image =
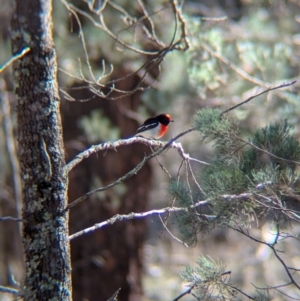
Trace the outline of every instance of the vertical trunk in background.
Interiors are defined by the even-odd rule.
[[[71,241],[73,297],[74,301],[101,301],[109,299],[117,289],[122,288],[117,297],[118,301],[139,301],[143,299],[142,279],[143,271],[143,245],[147,232],[145,219],[134,220],[121,222],[80,237]],[[95,194],[86,201],[70,209],[70,232],[73,233],[112,217],[116,214],[128,214],[132,212],[143,212],[148,208],[149,196],[153,175],[151,166],[148,161],[137,175],[112,189],[107,190],[100,194]],[[78,126],[80,118],[90,115],[93,110],[101,110],[114,126],[120,129],[121,137],[128,137],[133,134],[138,126],[137,122],[123,115],[124,109],[137,111],[140,101],[140,92],[127,96],[118,101],[108,101],[95,96],[88,90],[76,90],[72,96],[81,99],[92,99],[88,102],[73,102],[63,101],[62,110],[63,125],[67,159],[72,159],[78,154],[77,141],[84,145],[83,149],[88,148],[90,142],[84,139],[82,130]],[[69,175],[69,197],[70,201],[74,200],[91,190],[95,188],[96,183],[104,186],[115,181],[138,164],[150,150],[142,144],[134,144],[132,145],[118,148],[117,152],[109,151],[103,157],[103,152],[94,155],[83,161],[73,169]],[[131,91],[140,83],[140,77],[127,77],[127,78],[116,85],[116,89]],[[112,78],[123,77],[129,71],[122,68],[115,68],[115,73]]]
[[[61,122],[59,108],[60,103],[56,75],[56,56],[53,44],[51,14],[52,5],[51,1],[41,0],[15,0],[15,9],[12,20],[12,50],[14,54],[19,52],[26,47],[30,47],[30,52],[16,62],[14,68],[15,83],[18,100],[17,108],[19,153],[24,202],[23,207],[23,242],[25,255],[26,273],[24,287],[24,300],[71,300],[70,258],[68,236],[68,214],[64,210],[67,200],[67,179],[63,173],[64,157]]]

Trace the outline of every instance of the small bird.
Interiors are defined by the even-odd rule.
[[[148,119],[137,129],[135,137],[136,136],[141,136],[147,138],[158,139],[165,135],[166,131],[167,133],[168,126],[170,122],[174,122],[174,120],[172,120],[170,115],[166,114],[161,114],[159,115]]]

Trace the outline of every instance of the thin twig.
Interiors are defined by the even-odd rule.
[[[231,107],[228,109],[222,112],[220,115],[222,115],[237,108],[238,107],[243,105],[247,103],[253,99],[266,93],[271,91],[287,87],[292,85],[296,83],[297,82],[295,79],[294,81],[286,83],[283,83],[278,86],[273,87],[269,87],[269,88],[257,94],[256,94],[236,105]]]
[[[188,248],[188,245],[174,235],[172,233],[168,228],[167,225],[166,225],[161,217],[161,215],[158,215],[161,222],[166,231],[170,234],[172,238],[173,238],[178,242],[182,244],[186,247]]]
[[[263,287],[259,287],[254,284],[251,284],[258,290],[268,290],[272,288],[272,289],[285,287],[294,284],[291,282],[287,283],[274,286]]]
[[[11,120],[10,105],[8,97],[8,92],[0,92],[0,99],[3,116],[4,129],[5,135],[6,145],[9,161],[11,165],[13,182],[14,191],[15,203],[17,214],[18,219],[21,219],[22,201],[22,188],[20,174],[20,169],[19,162],[15,145],[15,140],[13,132],[13,128]],[[20,236],[22,232],[21,226],[19,228]],[[1,85],[2,80],[0,83],[1,89],[3,85],[4,87],[4,81]],[[1,90],[3,91],[6,89]]]
[[[65,210],[68,210],[81,202],[85,200],[92,195],[98,192],[100,192],[106,190],[115,186],[130,178],[138,173],[138,172],[143,166],[150,158],[154,157],[154,155],[153,154],[147,157],[146,157],[134,168],[123,176],[116,180],[115,182],[111,183],[110,184],[103,187],[97,188],[83,195],[74,201],[69,204],[68,205]]]
[[[133,46],[119,38],[119,36],[112,32],[106,24],[103,11],[106,4],[99,10],[94,9],[94,2],[89,3],[89,7],[91,11],[97,14],[98,22],[91,13],[84,11],[65,0],[62,0],[68,11],[73,14],[80,28],[80,38],[84,49],[85,59],[90,74],[93,80],[93,83],[87,79],[81,73],[81,77],[70,75],[67,71],[63,71],[70,76],[81,80],[88,84],[91,91],[95,94],[107,99],[118,99],[132,94],[138,91],[143,91],[154,83],[157,79],[153,79],[153,83],[150,83],[145,79],[153,68],[159,66],[167,54],[174,50],[184,51],[189,48],[187,37],[186,25],[179,5],[176,0],[170,0],[175,18],[175,27],[171,42],[167,45],[158,39],[155,33],[155,25],[142,0],[138,0],[143,12],[143,16],[138,19],[131,16],[120,6],[110,1],[107,2],[111,7],[123,15],[124,15],[125,24],[128,19],[129,27],[127,30],[132,26],[136,26],[144,20],[147,20],[150,24],[151,30],[142,25],[142,27],[147,36],[150,41],[155,42],[158,46],[158,50],[146,51],[145,50],[136,48],[135,43]],[[101,76],[98,80],[96,80],[91,67],[89,56],[87,52],[86,44],[81,26],[79,15],[83,16],[92,22],[94,26],[105,32],[117,43],[123,47],[139,55],[148,58],[142,66],[136,70],[119,79],[108,81],[104,84],[99,83],[105,77]],[[128,91],[119,90],[115,87],[115,83],[122,81],[133,75],[138,75],[140,79],[136,87]],[[181,27],[181,35],[179,40],[175,41],[179,24]],[[109,85],[109,90],[106,95],[101,88],[108,87]],[[117,96],[112,97],[109,95],[113,92],[117,92]],[[98,91],[96,87],[101,87]],[[63,93],[67,95],[67,91]],[[103,71],[105,68],[104,64]]]
[[[20,290],[7,287],[3,286],[0,286],[0,292],[7,293],[8,293],[19,296],[23,296],[23,294]]]
[[[285,286],[293,285],[293,283],[291,282],[288,283],[274,286],[263,287],[259,287],[253,284],[252,285],[258,290],[268,290],[272,289],[278,292],[278,293],[283,295],[289,298],[289,299],[296,300],[300,300],[299,298],[295,298],[289,295],[288,295],[280,290],[278,289],[280,288],[287,287]]]
[[[17,218],[9,216],[3,216],[5,217],[0,217],[0,221],[13,221],[20,222],[24,222],[24,220],[20,218]]]
[[[237,287],[233,285],[227,285],[237,291],[246,297],[251,300],[256,300],[256,299],[247,294]]]
[[[248,145],[249,145],[259,151],[269,155],[269,156],[279,160],[281,161],[293,163],[293,164],[300,165],[300,162],[295,161],[287,159],[285,159],[281,157],[279,157],[259,147],[250,142],[243,139],[235,135],[236,138]]]
[[[28,47],[26,47],[18,53],[13,56],[5,63],[1,66],[0,67],[0,73],[5,70],[8,66],[12,64],[13,62],[22,57],[30,51],[30,48]]]
[[[117,298],[119,293],[121,289],[120,287],[107,301],[118,301]]]
[[[180,143],[175,143],[175,140],[184,135],[194,130],[194,128],[191,128],[179,134],[166,143],[159,141],[152,140],[139,137],[135,137],[128,139],[123,140],[119,140],[113,143],[106,143],[96,146],[92,146],[91,148],[75,157],[68,165],[66,165],[64,170],[66,174],[67,173],[84,158],[95,152],[95,147],[98,151],[99,147],[101,150],[114,149],[118,146],[122,145],[126,145],[135,142],[140,142],[150,146],[162,146],[158,150],[146,157],[134,168],[126,174],[118,179],[114,182],[106,186],[98,188],[85,194],[68,205],[65,210],[68,210],[82,201],[86,199],[93,194],[113,187],[119,184],[133,176],[142,168],[147,161],[154,157],[159,155],[165,150],[173,145],[173,147],[177,149],[180,155],[186,160],[189,158],[189,155],[185,154],[182,147]]]
[[[242,69],[237,66],[228,59],[221,54],[217,52],[216,52],[206,44],[202,43],[201,46],[204,49],[211,55],[219,60],[229,67],[238,74],[242,77],[250,82],[263,87],[267,87],[270,86],[270,83],[265,82],[259,79],[252,76],[246,72]]]
[[[278,260],[282,265],[292,283],[300,290],[300,286],[294,279],[289,270],[289,269],[281,257],[279,256],[277,251],[273,245],[259,239],[254,237],[247,233],[241,228],[235,228],[231,226],[227,226],[230,228],[244,235],[254,241],[258,243],[263,244],[269,247],[273,252],[273,253]]]

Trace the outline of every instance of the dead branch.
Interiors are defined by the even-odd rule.
[[[142,0],[136,0],[142,10],[143,16],[138,18],[131,16],[127,11],[117,4],[112,1],[107,1],[99,8],[94,8],[94,2],[87,2],[90,12],[87,12],[80,8],[65,0],[61,0],[65,7],[74,17],[79,27],[80,38],[83,48],[86,63],[91,80],[87,79],[84,75],[80,66],[80,76],[72,75],[68,71],[60,69],[66,74],[74,78],[87,84],[87,86],[94,94],[107,99],[118,99],[132,94],[138,91],[142,91],[153,85],[156,79],[150,81],[147,79],[150,72],[155,67],[159,67],[161,63],[169,52],[176,50],[179,51],[184,51],[189,48],[189,44],[187,38],[186,24],[182,14],[181,9],[176,0],[170,0],[170,6],[173,12],[175,23],[174,33],[170,43],[165,43],[157,37],[156,33],[154,20],[151,17],[158,12],[149,13],[145,5]],[[117,44],[134,53],[147,59],[140,67],[121,78],[111,80],[101,84],[102,79],[109,77],[107,73],[96,80],[91,64],[83,31],[79,15],[89,20],[95,27],[109,35]],[[133,27],[140,27],[147,40],[155,44],[158,50],[147,51],[130,44],[126,41],[122,40],[119,35],[113,32],[106,23],[105,18],[105,12],[106,6],[109,6],[122,15],[126,28],[121,31],[128,30]],[[128,77],[138,75],[140,79],[136,87],[128,91],[124,90],[120,90],[116,88],[115,84],[128,78]],[[150,24],[150,29],[143,24],[144,19]],[[176,40],[178,29],[180,27],[180,37]],[[104,93],[103,88],[109,88],[108,92]],[[116,92],[117,96],[111,96],[111,92]],[[63,93],[72,99],[65,90]],[[102,64],[104,74],[105,64]],[[135,41],[135,32],[132,37]],[[164,6],[159,12],[166,8]]]
[[[23,222],[24,220],[20,218],[17,218],[9,216],[4,216],[6,217],[0,217],[0,221],[10,221]]]
[[[19,290],[3,286],[0,286],[0,292],[13,294],[14,295],[19,296],[23,296],[23,293]]]
[[[118,221],[133,219],[142,218],[153,215],[161,215],[167,213],[183,211],[189,212],[190,209],[197,208],[200,206],[208,205],[211,201],[211,197],[204,200],[200,200],[193,205],[186,207],[167,207],[162,209],[154,210],[149,211],[141,213],[131,213],[127,215],[117,215],[101,223],[98,223],[91,227],[83,230],[71,235],[69,238],[70,240],[74,238],[82,235],[96,230],[114,223]],[[225,194],[220,196],[224,201],[231,202],[253,198],[253,197],[258,196],[254,193],[249,193],[244,193],[237,195],[229,195]],[[69,204],[66,209],[67,210],[74,206],[79,202],[85,199],[93,193],[112,187],[107,186],[102,188],[95,189],[97,190],[92,191],[73,202]],[[270,209],[290,212],[292,210],[277,207],[273,207],[265,205],[267,207]],[[203,215],[198,215],[210,220],[214,221],[217,217],[215,216]],[[265,204],[259,202],[260,206]],[[117,181],[109,185],[115,184]]]
[[[184,160],[189,160],[190,156],[184,153],[181,143],[175,143],[175,140],[187,133],[195,129],[191,128],[178,135],[166,143],[160,142],[162,141],[151,140],[139,137],[135,137],[128,139],[115,141],[117,144],[109,143],[106,148],[100,145],[101,150],[114,149],[118,146],[122,145],[122,143],[128,143],[128,140],[132,143],[132,141],[138,141],[150,146],[161,146],[160,148],[148,156],[144,157],[144,159],[134,168],[126,174],[118,179],[114,182],[106,186],[98,188],[85,194],[68,205],[65,210],[67,210],[78,204],[80,202],[86,199],[93,194],[113,187],[119,184],[133,176],[137,174],[139,170],[143,167],[146,162],[152,158],[157,156],[168,148],[173,146]],[[73,167],[80,162],[83,158],[82,154],[86,154],[87,158],[91,154],[90,151],[95,152],[93,147],[88,150],[84,152],[77,158],[77,157],[72,161],[74,164],[68,165],[65,171],[66,173]],[[198,160],[196,161],[201,162],[204,164],[209,164]]]
[[[120,287],[107,301],[118,301],[117,298],[119,293],[121,289]]]
[[[236,105],[231,107],[228,109],[222,112],[221,115],[222,115],[237,108],[238,107],[243,105],[247,103],[255,98],[264,94],[271,91],[287,87],[293,85],[297,82],[295,79],[294,81],[280,84],[280,85],[274,87],[270,87],[270,85],[269,84],[269,88],[257,94],[256,94]]]
[[[181,157],[185,160],[193,160],[205,164],[209,164],[199,160],[191,158],[188,154],[185,153],[182,147],[181,143],[174,142],[179,138],[188,133],[195,130],[193,127],[172,138],[168,143],[156,140],[147,139],[142,137],[134,137],[127,139],[123,139],[112,142],[107,142],[97,145],[92,146],[88,149],[79,154],[70,162],[64,167],[64,171],[67,175],[73,168],[83,160],[87,158],[91,155],[100,151],[115,150],[119,147],[129,145],[135,143],[141,143],[146,145],[150,147],[159,147],[162,149],[156,154],[160,154],[163,151],[168,148],[172,148],[176,149]]]
[[[250,82],[263,87],[267,87],[270,86],[270,83],[265,82],[259,79],[252,76],[246,72],[242,69],[237,66],[228,59],[219,53],[214,51],[209,45],[203,43],[202,42],[201,47],[206,51],[212,56],[216,58],[226,65],[234,71],[239,75]]]
[[[13,63],[13,62],[22,57],[30,51],[30,48],[29,47],[25,47],[23,50],[13,56],[5,63],[1,66],[0,67],[0,73],[4,71],[7,67]]]
[[[118,221],[128,220],[135,219],[144,218],[148,216],[159,215],[160,215],[171,212],[176,212],[183,211],[188,212],[192,208],[196,208],[200,206],[203,206],[207,204],[207,201],[200,201],[195,204],[188,207],[169,207],[161,209],[155,210],[151,210],[146,212],[138,213],[133,213],[122,215],[118,215],[118,214],[107,220],[103,222],[95,224],[94,226],[85,229],[73,234],[69,236],[69,240],[71,240],[80,236],[94,231],[98,229],[100,229],[106,226],[111,225]],[[207,216],[209,215],[198,215],[207,219],[211,219],[216,217]]]
[[[0,92],[0,100],[3,117],[4,128],[7,152],[12,171],[13,186],[14,190],[15,203],[17,214],[18,219],[21,219],[22,199],[22,188],[20,174],[20,169],[19,162],[15,145],[15,140],[13,132],[13,128],[11,119],[10,106],[7,92],[5,92],[5,84],[3,80],[0,80],[0,84],[2,92]],[[21,227],[19,227],[19,231],[21,235]],[[25,52],[26,53],[29,51]]]
[[[185,291],[178,296],[174,299],[173,300],[173,301],[177,301],[184,297],[185,296],[192,293],[193,289],[198,285],[198,282],[191,284],[189,289]],[[231,271],[227,271],[223,273],[222,272],[221,276],[230,275],[231,273]],[[204,280],[203,283],[209,282],[208,281],[208,280]],[[251,298],[251,299],[255,300],[252,298]]]
[[[300,285],[296,282],[294,278],[290,272],[289,268],[285,263],[283,259],[278,255],[278,252],[275,247],[274,244],[268,243],[252,236],[248,233],[244,231],[241,227],[236,228],[231,226],[227,226],[230,228],[244,235],[250,239],[258,243],[263,244],[269,247],[270,248],[277,259],[281,264],[283,267],[287,275],[295,287],[297,287],[300,291]]]

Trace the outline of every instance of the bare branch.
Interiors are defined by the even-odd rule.
[[[144,158],[136,167],[123,176],[118,179],[114,182],[108,185],[103,187],[97,188],[83,195],[68,205],[65,210],[68,210],[78,204],[92,195],[98,192],[100,192],[106,190],[115,186],[119,184],[133,176],[137,174],[137,173],[143,166],[147,161],[149,159],[153,157],[154,157],[153,153],[151,156],[145,157]]]
[[[94,8],[95,1],[87,1],[90,12],[87,12],[65,0],[61,0],[67,9],[75,18],[78,24],[81,42],[82,43],[86,62],[92,81],[85,78],[82,72],[79,76],[69,74],[68,71],[62,71],[70,76],[86,83],[89,89],[95,94],[107,99],[111,99],[115,100],[132,94],[138,91],[142,91],[155,83],[156,79],[150,80],[148,78],[151,70],[155,67],[159,67],[166,55],[173,50],[184,51],[189,48],[187,37],[186,26],[185,21],[182,14],[181,9],[176,0],[170,1],[175,20],[174,34],[169,45],[158,39],[155,30],[155,24],[151,16],[167,8],[164,7],[157,11],[150,14],[146,8],[142,0],[137,1],[142,10],[143,15],[139,18],[131,16],[127,11],[117,4],[111,1],[106,1],[98,8]],[[95,77],[90,62],[83,31],[81,26],[80,15],[91,21],[93,25],[107,34],[118,44],[141,57],[146,59],[142,66],[131,72],[121,78],[115,79],[103,83],[99,82],[105,78],[101,75],[98,80]],[[132,27],[140,26],[147,40],[155,43],[156,49],[151,51],[147,51],[137,48],[135,41],[135,34],[133,34],[133,46],[128,42],[123,40],[109,28],[105,21],[105,9],[108,4],[115,10],[122,15],[123,22],[128,25],[124,30],[128,30]],[[115,86],[116,83],[135,75],[139,75],[140,79],[136,87],[128,91],[119,90]],[[180,38],[175,42],[178,29],[180,25],[181,33]],[[151,25],[149,30],[143,23],[144,19]],[[108,86],[109,91],[105,94],[101,89]],[[111,92],[116,92],[117,96],[110,97]],[[71,98],[66,91],[64,93],[68,99]],[[102,64],[103,74],[105,69],[105,64]],[[105,75],[106,79],[111,73]],[[96,14],[97,18],[92,14]]]
[[[268,151],[261,148],[248,141],[245,140],[235,135],[236,138],[248,145],[249,145],[259,151],[269,155],[269,156],[279,160],[281,161],[293,163],[297,165],[300,165],[300,162],[295,161],[287,159],[285,159],[281,157],[279,157],[269,152]]]
[[[119,184],[133,176],[137,174],[137,173],[144,165],[147,161],[154,157],[159,155],[165,150],[173,145],[173,147],[177,149],[181,157],[185,160],[189,160],[189,155],[184,153],[181,143],[175,143],[174,141],[178,138],[194,129],[191,128],[180,134],[166,143],[160,142],[162,141],[151,140],[139,137],[134,137],[129,139],[121,140],[116,141],[116,143],[120,143],[120,142],[125,141],[125,146],[128,141],[126,140],[135,141],[139,141],[147,145],[151,145],[162,146],[158,150],[147,156],[134,168],[126,174],[112,183],[106,186],[98,188],[85,194],[68,205],[65,210],[67,210],[78,204],[80,202],[86,199],[93,194],[113,187]],[[111,145],[111,142],[105,149],[115,149],[116,144]],[[76,158],[72,161],[79,163],[82,159],[81,155],[78,159],[78,162]],[[86,153],[87,157],[91,154],[88,152],[83,152],[82,154]],[[67,172],[71,169],[66,169],[65,172]],[[203,162],[204,164],[208,163]],[[92,149],[90,148],[88,151]]]
[[[140,213],[132,213],[124,215],[116,215],[109,219],[103,222],[95,224],[94,226],[85,229],[73,234],[69,236],[69,240],[71,240],[80,236],[94,231],[98,229],[100,229],[106,226],[111,225],[118,221],[128,220],[135,219],[144,218],[148,216],[156,215],[160,215],[171,212],[177,212],[182,211],[189,212],[189,209],[193,208],[197,208],[197,207],[206,205],[208,201],[199,201],[199,202],[195,204],[188,207],[169,207],[161,209],[156,210],[152,210]],[[204,218],[208,219],[215,218],[207,215],[202,214],[204,215],[198,215],[203,217]]]
[[[92,232],[103,227],[110,225],[118,221],[128,220],[133,219],[142,218],[153,215],[161,215],[167,213],[183,211],[189,212],[190,209],[196,208],[200,206],[208,205],[212,201],[208,197],[207,199],[198,201],[197,203],[188,207],[167,207],[162,209],[154,210],[149,211],[141,213],[131,213],[127,215],[117,215],[101,223],[98,223],[91,227],[83,230],[71,235],[69,238],[70,240],[90,232]],[[253,197],[256,193],[243,193],[239,195],[224,195],[219,196],[225,201],[232,201],[248,199]],[[80,198],[69,204],[66,209],[67,210],[74,206],[80,201],[84,200],[87,196],[85,195]],[[110,187],[114,186],[117,181],[105,187],[97,189],[87,194],[89,197],[89,195],[98,191],[102,191],[102,189],[106,189]],[[208,215],[200,214],[199,216],[207,219],[211,221],[215,220],[217,217],[212,215]],[[276,210],[284,211],[284,208],[271,207]],[[239,231],[231,226],[227,226],[237,231]],[[260,205],[265,205],[261,203],[256,200]],[[275,248],[271,245],[269,245],[270,248]],[[286,209],[287,212],[292,210]],[[259,239],[255,241],[260,242]],[[285,267],[288,269],[290,267]]]
[[[117,298],[119,293],[121,289],[120,287],[107,301],[118,301]]]
[[[263,244],[269,247],[273,252],[273,253],[278,260],[281,264],[286,272],[286,273],[293,284],[300,290],[300,286],[295,280],[290,272],[289,268],[288,267],[283,260],[278,254],[278,252],[275,248],[273,244],[268,243],[252,236],[241,228],[235,228],[231,226],[227,226],[230,228],[244,235],[254,241],[258,243]]]
[[[13,294],[14,295],[19,296],[23,296],[23,294],[20,290],[7,287],[3,286],[0,286],[0,292]]]
[[[9,216],[4,216],[6,217],[0,217],[0,221],[13,221],[20,222],[24,222],[24,220],[20,218],[17,218]]]
[[[15,145],[15,140],[13,132],[13,128],[11,119],[10,106],[7,92],[5,92],[5,85],[4,81],[0,80],[0,85],[2,92],[0,92],[0,100],[3,116],[4,129],[5,135],[6,145],[9,161],[11,165],[14,191],[15,203],[17,214],[18,219],[21,219],[22,199],[22,188],[20,174],[21,174],[20,169],[19,162]],[[21,231],[22,233],[21,227],[18,228],[21,235]]]
[[[161,217],[161,215],[158,215],[161,222],[166,231],[170,234],[172,238],[173,238],[178,242],[182,244],[186,247],[188,248],[188,245],[174,235],[172,233],[168,228],[166,224],[164,222]]]
[[[278,86],[273,87],[269,87],[269,88],[253,96],[252,96],[244,101],[234,106],[233,106],[226,110],[221,113],[221,115],[222,115],[237,108],[238,107],[243,105],[247,103],[253,99],[266,93],[271,91],[287,87],[293,85],[297,82],[295,79],[294,81],[286,83],[283,83]]]
[[[225,64],[242,77],[250,82],[263,87],[267,87],[270,86],[270,83],[265,82],[259,79],[252,76],[246,72],[242,69],[241,69],[233,63],[228,59],[219,53],[210,48],[207,44],[202,43],[201,46],[202,48],[208,52],[211,56],[215,57]]]
[[[159,53],[157,52],[159,51],[146,51],[133,47],[119,39],[112,31],[110,31],[106,24],[102,13],[101,15],[100,13],[99,18],[100,22],[97,22],[90,14],[75,6],[67,1],[63,0],[61,0],[65,5],[67,9],[68,10],[78,18],[78,14],[80,14],[85,17],[92,22],[94,26],[104,31],[112,38],[122,46],[138,54],[154,56]]]
[[[256,299],[247,294],[243,291],[237,287],[233,285],[228,285],[228,286],[237,291],[248,298],[250,300],[256,300]]]
[[[171,2],[173,9],[175,17],[176,24],[176,28],[174,32],[174,37],[175,37],[177,26],[177,17],[180,22],[181,28],[181,35],[180,39],[177,43],[173,44],[177,47],[175,48],[178,49],[182,51],[186,51],[190,46],[189,42],[187,38],[188,36],[186,28],[186,23],[182,14],[181,8],[183,8],[178,5],[178,1],[176,0],[171,0]],[[183,46],[181,45],[183,42]]]
[[[168,143],[160,141],[148,139],[140,137],[133,137],[128,139],[124,139],[118,140],[114,142],[106,142],[98,145],[94,145],[90,147],[90,148],[79,154],[70,162],[64,167],[64,171],[67,175],[73,168],[83,160],[87,158],[91,155],[97,152],[104,150],[104,151],[111,150],[116,150],[117,147],[128,145],[135,143],[142,143],[150,147],[160,147],[164,150],[169,147],[177,149],[178,152],[182,158],[186,160],[191,159],[188,154],[185,153],[182,147],[181,143],[175,143],[176,140],[182,136],[194,130],[194,128],[190,128],[171,139]],[[209,164],[199,160],[193,159],[196,161],[205,164]],[[160,154],[161,152],[157,153]]]
[[[289,295],[288,295],[280,290],[278,289],[281,288],[286,287],[294,284],[291,282],[288,283],[274,286],[263,287],[259,287],[253,284],[252,285],[258,290],[271,290],[271,289],[276,291],[280,294],[285,295],[283,296],[290,298],[288,299],[296,300],[300,300],[299,298],[295,298]]]
[[[259,290],[267,290],[272,289],[285,287],[294,284],[291,282],[289,282],[287,283],[274,286],[263,287],[259,287],[253,284],[254,287]]]
[[[29,47],[25,47],[22,51],[18,53],[13,56],[5,63],[1,66],[0,67],[0,73],[4,71],[7,67],[13,63],[13,62],[22,57],[30,51],[30,48]]]

